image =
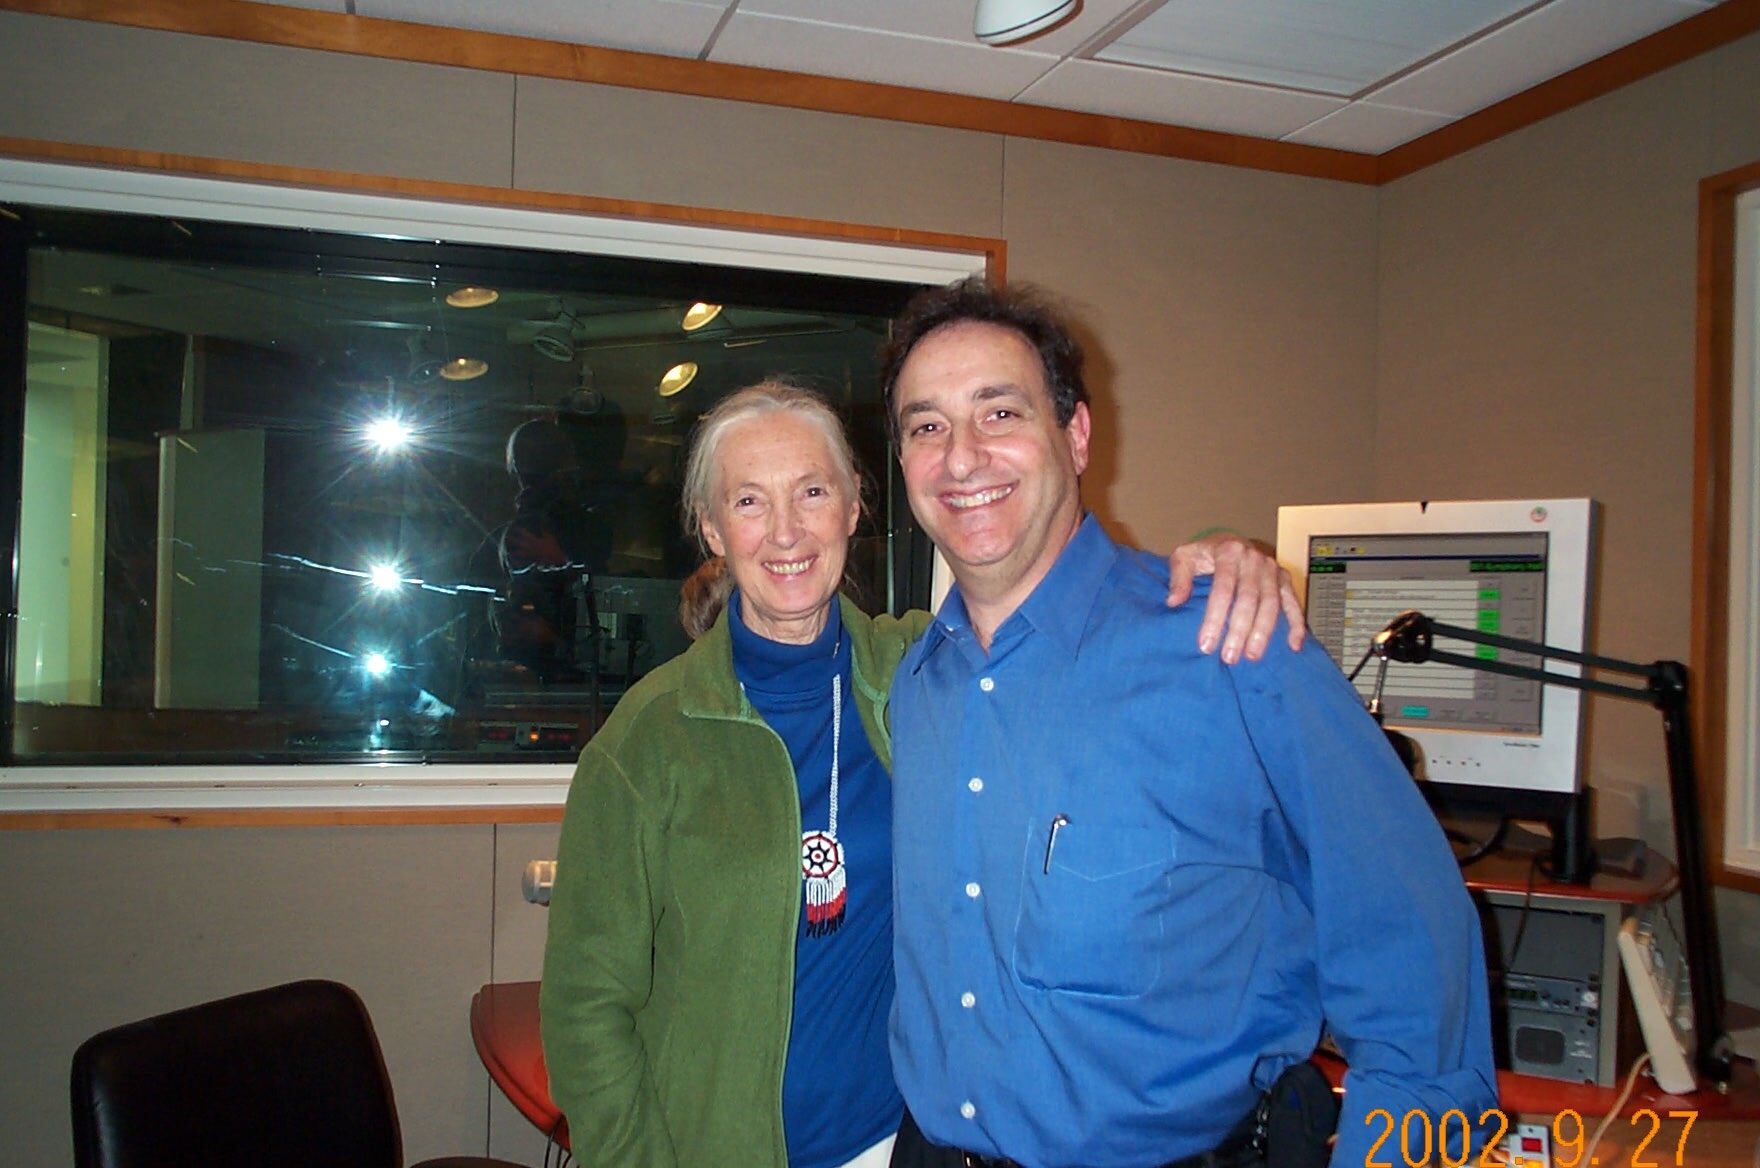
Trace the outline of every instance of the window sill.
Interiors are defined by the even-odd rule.
[[[359,823],[449,823],[558,822],[573,769],[565,765],[426,766],[357,764],[349,765],[251,767],[197,766],[78,768],[0,767],[0,828],[280,825],[284,826]]]

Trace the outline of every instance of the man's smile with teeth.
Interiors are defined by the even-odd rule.
[[[967,509],[977,507],[1003,498],[1012,493],[1013,485],[997,487],[967,495],[948,494],[943,496],[945,502],[954,509]]]
[[[791,561],[770,561],[764,565],[767,570],[782,575],[798,575],[808,570],[818,557],[810,557],[806,559]]]

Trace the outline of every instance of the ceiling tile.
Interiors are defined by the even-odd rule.
[[[863,29],[912,35],[975,45],[973,29],[976,0],[887,0],[878,4],[872,0],[740,0],[739,14],[775,15]],[[1067,55],[1101,32],[1114,20],[1134,8],[1156,3],[1160,0],[1084,0],[1077,15],[1056,28],[1021,44],[1023,50],[1057,56]]]
[[[1379,154],[1447,124],[1454,119],[1447,116],[1377,105],[1359,100],[1286,136],[1285,140],[1302,144],[1374,154]]]
[[[772,68],[1007,100],[1011,99],[1052,67],[1058,59],[1048,55],[987,47],[973,41],[953,42],[780,17],[749,14],[742,5],[719,35],[709,59],[720,62]]]
[[[1342,99],[1101,62],[1074,60],[1063,62],[1021,95],[1022,102],[1269,138],[1280,138],[1345,105]]]
[[[887,0],[878,4],[871,0],[741,0],[737,14],[780,16],[873,31],[899,33],[936,39],[973,42],[973,18],[975,3],[951,3],[947,0]]]
[[[1414,3],[1410,0],[1170,0],[1092,56],[1099,59],[1346,96],[1353,95],[1521,11],[1534,0],[1452,0]]]
[[[980,46],[970,31],[975,0],[527,0],[493,5],[474,0],[277,0],[295,6],[686,57],[709,54],[713,60],[1033,104],[1366,152],[1381,152],[1726,0],[1084,0],[1074,19],[1017,47]]]
[[[727,0],[593,0],[592,4],[569,0],[521,0],[517,3],[485,4],[477,0],[356,0],[355,11],[362,15],[628,50],[691,57],[701,54],[727,6]]]
[[[1701,8],[1675,0],[1555,0],[1551,4],[1371,93],[1376,103],[1457,116],[1469,114],[1697,13]]]

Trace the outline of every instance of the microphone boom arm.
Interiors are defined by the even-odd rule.
[[[1399,614],[1373,639],[1370,652],[1383,660],[1414,664],[1434,662],[1647,702],[1663,714],[1672,813],[1693,1010],[1696,1070],[1724,1091],[1731,1078],[1731,1045],[1725,1026],[1723,977],[1718,932],[1703,848],[1697,777],[1688,707],[1688,672],[1684,663],[1668,660],[1644,664],[1570,650],[1436,621],[1413,609]],[[1434,649],[1434,640],[1439,636],[1642,678],[1641,687]]]

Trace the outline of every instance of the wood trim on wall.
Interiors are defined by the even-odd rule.
[[[1046,140],[1369,185],[1391,182],[1725,44],[1760,29],[1760,0],[1730,0],[1378,156],[1153,122],[874,83],[238,0],[0,0],[2,10],[259,43],[691,95]]]
[[[1729,514],[1731,425],[1733,282],[1736,200],[1760,185],[1760,162],[1705,179],[1700,184],[1697,291],[1697,346],[1693,492],[1694,496],[1691,614],[1691,659],[1694,675],[1694,745],[1702,780],[1700,797],[1709,867],[1715,883],[1760,893],[1760,876],[1727,867],[1724,857],[1728,675],[1727,615],[1729,602]]]
[[[803,218],[285,166],[156,152],[80,145],[0,136],[0,157],[358,193],[402,196],[429,200],[647,220],[806,237],[909,246],[984,255],[986,276],[999,284],[1006,276],[1006,241],[999,239]],[[264,808],[213,810],[32,812],[0,812],[0,831],[23,830],[266,826],[272,827],[560,822],[560,805],[486,807]]]

